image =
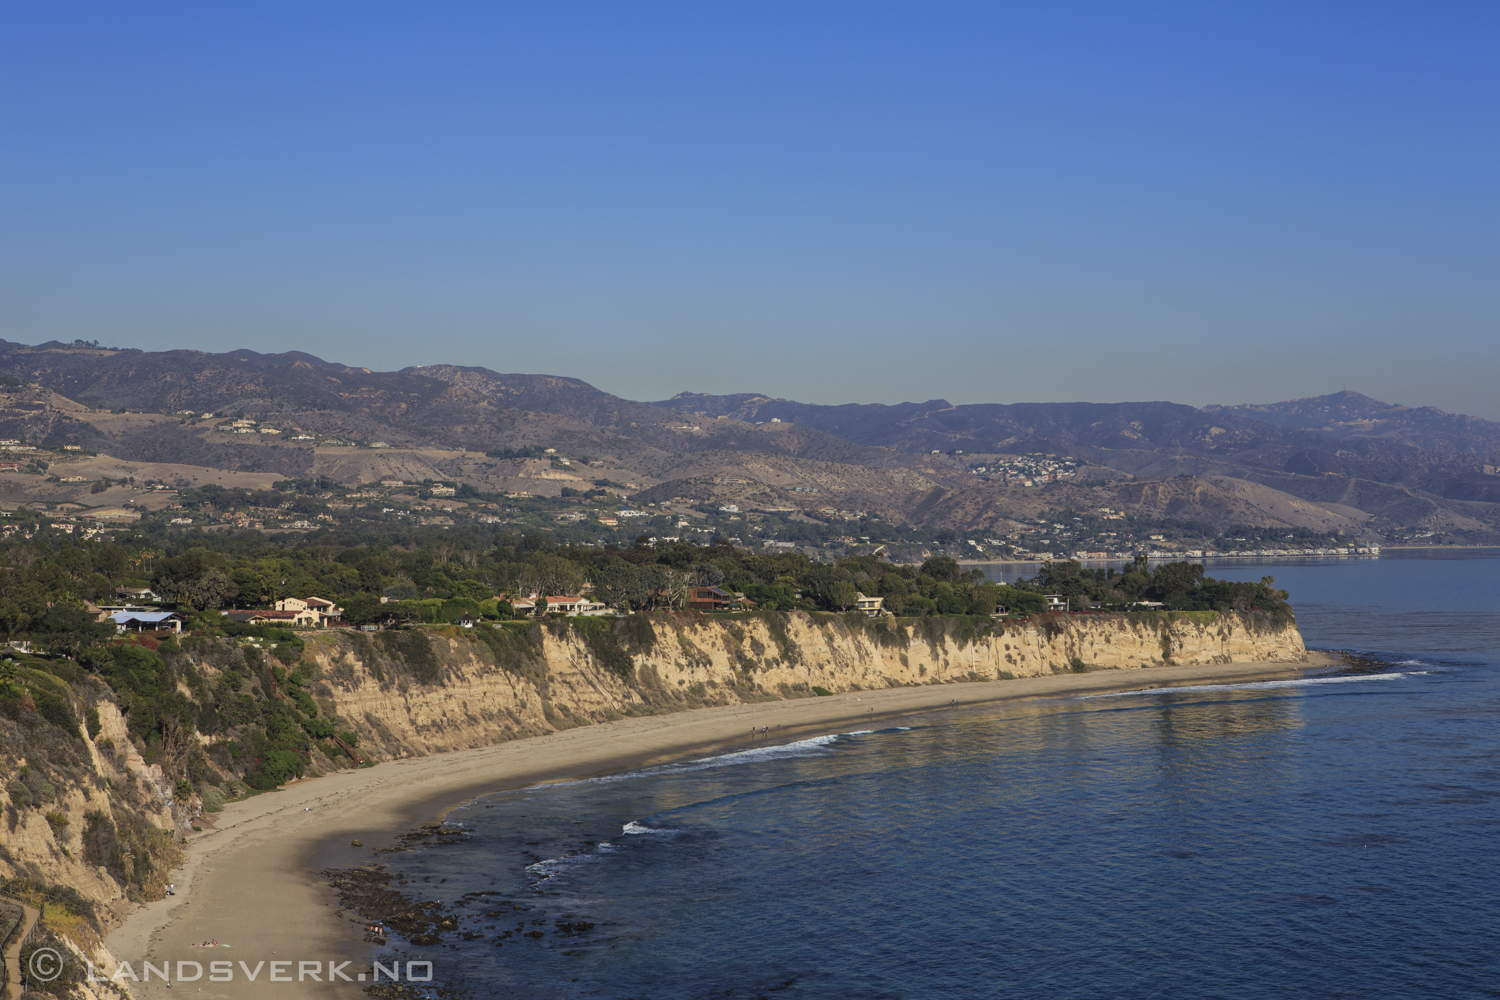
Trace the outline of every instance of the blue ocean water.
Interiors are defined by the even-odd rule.
[[[402,952],[433,959],[440,979],[479,997],[738,998],[1199,997],[1500,997],[1500,597],[1500,559],[1406,559],[1212,567],[1212,575],[1256,579],[1268,573],[1291,592],[1309,645],[1369,650],[1394,663],[1382,673],[1046,700],[917,715],[874,731],[831,733],[598,779],[489,794],[448,817],[472,832],[467,842],[389,859],[424,897],[447,901],[472,939]]]

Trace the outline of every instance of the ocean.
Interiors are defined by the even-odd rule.
[[[403,958],[430,958],[443,986],[476,998],[831,998],[1439,998],[1500,997],[1500,552],[1469,553],[1470,558],[1394,558],[1213,565],[1209,574],[1245,580],[1272,574],[1290,593],[1309,646],[1360,650],[1391,664],[1374,672],[1013,703],[911,716],[899,724],[767,743],[628,773],[486,795],[448,816],[468,833],[460,842],[384,858],[418,897],[445,902],[462,932],[429,949],[395,944]]]

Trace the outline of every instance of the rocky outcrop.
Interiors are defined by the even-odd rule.
[[[383,634],[373,638],[348,633],[320,635],[305,652],[319,667],[313,690],[326,709],[359,731],[362,750],[377,757],[425,754],[469,747],[633,715],[661,713],[713,705],[902,686],[1022,677],[1082,670],[1125,670],[1168,663],[1299,662],[1307,653],[1294,623],[1215,613],[1057,616],[994,625],[963,619],[926,619],[903,623],[795,613],[719,618],[685,614],[617,621],[601,620]]]

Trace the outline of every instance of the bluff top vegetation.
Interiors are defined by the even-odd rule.
[[[836,562],[816,562],[799,553],[757,554],[719,541],[706,547],[683,541],[652,545],[641,537],[632,547],[554,546],[545,536],[415,529],[372,540],[352,533],[341,538],[193,533],[172,540],[128,535],[109,541],[84,541],[43,526],[31,540],[12,539],[0,545],[0,631],[6,639],[31,638],[50,650],[76,657],[90,641],[82,602],[113,603],[119,587],[148,587],[189,617],[194,632],[219,630],[219,609],[268,606],[278,598],[317,596],[342,604],[348,624],[401,620],[449,623],[463,614],[500,619],[510,617],[505,603],[494,598],[520,594],[575,595],[590,587],[591,596],[624,613],[683,608],[693,586],[715,586],[743,595],[761,610],[848,611],[861,593],[884,598],[884,607],[895,616],[1030,614],[1045,611],[1044,594],[1062,594],[1077,609],[1125,610],[1138,601],[1153,601],[1175,610],[1252,610],[1288,615],[1287,597],[1268,576],[1257,584],[1208,579],[1199,563],[1148,564],[1143,558],[1120,569],[1088,570],[1071,561],[1044,564],[1036,577],[1000,585],[942,555],[917,566],[892,564],[875,556],[855,556]]]

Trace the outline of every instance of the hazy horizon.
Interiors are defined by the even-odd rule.
[[[1151,402],[1184,403],[1178,399],[1123,398],[1119,399],[992,399],[958,400],[940,396],[921,399],[878,400],[853,398],[822,401],[822,405],[881,403],[888,405],[929,402],[944,399],[953,405],[1002,404],[1146,403]],[[542,371],[526,372],[491,370],[501,374],[572,378],[585,382],[594,388],[628,400],[651,403],[666,401],[682,393],[693,393],[697,390],[683,390],[668,395],[646,398],[623,396],[610,388],[562,371]],[[1213,401],[1206,403],[1184,405],[1230,407],[1281,403],[1323,397],[1350,390],[1346,386],[1336,390],[1305,396],[1282,399],[1260,399],[1235,402]],[[419,369],[450,362],[431,362],[386,369],[373,367],[345,359],[318,355],[314,352],[304,351],[320,360],[353,368],[366,368],[373,372],[388,373]],[[736,389],[712,395],[763,395],[769,398],[801,403],[809,403],[818,401],[757,392],[752,389]],[[1426,403],[1376,399],[1382,403],[1417,408],[1432,405]],[[130,350],[135,346],[130,344],[107,344],[100,342],[98,349]],[[197,348],[167,348],[159,350],[189,350],[204,353],[229,353],[243,349],[231,347],[219,352],[207,352]],[[271,355],[293,352],[256,352]],[[62,342],[65,347],[73,347],[73,342]],[[1375,399],[1355,388],[1354,392]]]

